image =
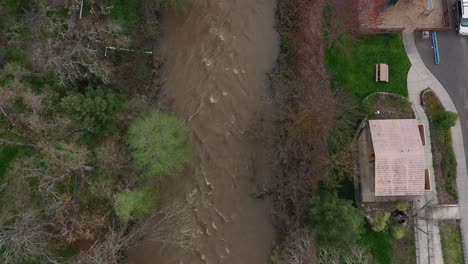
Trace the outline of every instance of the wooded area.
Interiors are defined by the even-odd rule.
[[[0,128],[0,156],[7,157],[2,162],[0,173],[0,206],[2,213],[0,220],[0,263],[116,263],[125,258],[125,249],[144,239],[190,249],[194,233],[190,204],[174,203],[164,208],[158,208],[159,178],[178,173],[191,160],[191,148],[187,129],[182,122],[154,108],[158,95],[160,62],[156,56],[152,57],[144,51],[153,49],[153,45],[158,38],[158,19],[160,10],[172,7],[172,1],[148,0],[129,1],[115,0],[67,1],[31,0],[0,0]],[[116,50],[105,53],[107,45],[135,50],[131,52]],[[180,157],[172,165],[167,163],[169,157]],[[148,131],[154,134],[154,138],[147,138]],[[162,147],[167,142],[171,142],[169,147]]]

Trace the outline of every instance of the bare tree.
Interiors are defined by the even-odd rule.
[[[305,229],[301,229],[294,232],[289,235],[281,251],[281,262],[277,264],[312,264],[317,263],[316,254],[316,246],[315,239],[311,232]]]
[[[351,0],[334,0],[325,7],[324,24],[324,30],[327,37],[328,47],[329,48],[334,44],[336,44],[343,48],[349,47],[349,41],[353,41],[357,40],[359,29],[359,23],[358,2]]]
[[[167,207],[157,212],[143,222],[134,227],[130,227],[126,225],[114,230],[110,230],[103,241],[98,241],[87,251],[81,252],[76,263],[85,264],[117,263],[123,258],[123,250],[130,247],[143,240],[156,242],[160,243],[164,246],[170,246],[179,247],[186,250],[191,250],[193,247],[193,241],[196,236],[196,229],[192,214],[191,205],[187,203],[178,202],[174,202]]]
[[[69,179],[71,176],[75,176],[83,178],[87,172],[92,170],[93,168],[87,165],[88,152],[85,148],[70,144],[60,143],[56,146],[51,142],[46,142],[40,141],[36,146],[39,152],[33,155],[18,160],[11,172],[12,174],[23,177],[27,179],[33,179],[39,181],[38,191],[52,195],[61,196],[55,188],[57,183],[65,179]]]
[[[81,264],[114,264],[118,263],[123,257],[122,250],[128,247],[132,244],[132,235],[125,235],[125,227],[117,230],[110,229],[107,234],[102,241],[96,241],[90,249],[86,251],[81,251],[77,258],[76,263]]]
[[[367,249],[361,246],[356,245],[349,248],[324,247],[323,247],[318,250],[318,264],[369,264],[374,263],[373,259]]]
[[[120,137],[114,137],[109,139],[96,149],[96,160],[99,167],[103,169],[107,170],[111,172],[115,175],[119,175],[120,173],[125,172],[129,170],[131,166],[131,162],[128,150],[122,142],[123,139]]]
[[[174,202],[167,207],[162,209],[153,215],[137,228],[137,233],[140,240],[147,240],[160,243],[166,246],[172,246],[179,247],[186,250],[191,250],[193,246],[193,240],[196,236],[196,230],[191,208],[193,207],[190,204],[182,202]]]
[[[49,41],[49,45],[35,51],[33,55],[33,59],[36,65],[42,65],[47,69],[53,70],[59,85],[64,86],[74,83],[81,80],[87,80],[96,78],[106,84],[110,83],[110,69],[100,60],[102,41],[98,33],[93,29],[81,29],[77,28],[73,33],[68,34],[62,39],[53,41]]]
[[[44,111],[44,104],[45,94],[39,95],[33,93],[30,87],[22,81],[22,75],[21,73],[25,71],[22,67],[12,64],[7,64],[4,69],[0,74],[0,78],[13,77],[11,81],[6,82],[0,91],[0,114],[9,124],[8,128],[9,132],[29,143],[35,144],[39,134],[43,134],[45,127],[41,125],[45,122],[41,122]],[[25,105],[17,106],[20,101]]]
[[[8,264],[21,263],[33,260],[41,260],[46,261],[49,263],[58,263],[57,259],[55,259],[49,243],[51,236],[46,230],[46,224],[40,221],[39,212],[27,210],[15,215],[13,215],[2,213],[0,217],[0,249],[2,253],[0,257],[2,263]]]
[[[55,215],[50,225],[50,227],[56,235],[55,236],[59,242],[68,245],[80,240],[89,241],[97,240],[98,239],[97,235],[103,230],[105,230],[106,224],[108,223],[108,219],[107,215],[101,215],[97,213],[90,213],[79,209],[76,203],[69,202],[64,204],[62,210],[56,210]]]
[[[25,21],[20,21],[30,29],[32,42],[34,43],[32,60],[34,67],[41,70],[46,69],[51,70],[56,76],[58,84],[62,86],[72,85],[78,81],[95,78],[107,84],[110,82],[110,69],[99,59],[102,53],[103,41],[98,31],[93,27],[85,28],[74,25],[73,21],[67,21],[63,18],[58,16],[52,7],[48,4],[41,0],[35,2],[35,7],[25,17]],[[72,15],[77,6],[76,3],[70,6]],[[9,41],[17,41],[13,39]]]

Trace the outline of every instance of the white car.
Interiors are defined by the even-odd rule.
[[[456,28],[455,26],[456,33],[460,35],[467,36],[468,34],[468,0],[457,0],[453,7]]]

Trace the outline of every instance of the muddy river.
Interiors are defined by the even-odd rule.
[[[269,83],[266,73],[271,70],[276,59],[279,47],[278,35],[274,29],[276,0],[189,0],[184,9],[167,15],[163,24],[160,52],[165,61],[165,83],[162,89],[162,100],[174,114],[185,120],[191,129],[195,150],[195,158],[191,170],[162,188],[163,201],[188,196],[197,201],[194,216],[198,224],[200,237],[196,240],[195,252],[186,252],[169,248],[163,249],[152,243],[144,243],[131,251],[130,262],[135,264],[156,263],[213,263],[258,264],[267,263],[275,237],[272,222],[273,218],[271,203],[268,199],[256,199],[252,195],[267,184],[273,172],[269,145],[258,139],[258,125],[261,120],[268,120],[268,89]]]

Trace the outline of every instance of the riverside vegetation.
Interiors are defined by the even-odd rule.
[[[157,102],[159,81],[159,61],[143,51],[151,50],[158,37],[158,15],[161,10],[178,5],[180,1],[162,0],[100,0],[84,1],[82,19],[78,19],[79,2],[38,0],[0,0],[0,128],[0,247],[1,263],[116,263],[125,259],[125,249],[144,238],[189,249],[193,235],[188,227],[191,223],[188,205],[176,204],[163,208],[158,207],[159,180],[164,177],[177,175],[191,161],[191,144],[188,130],[182,122],[152,106]],[[105,46],[129,47],[133,52],[108,50],[105,56]]]
[[[352,181],[354,164],[352,156],[355,147],[352,143],[358,125],[365,116],[372,118],[373,110],[378,104],[402,116],[415,116],[407,100],[406,77],[410,65],[405,53],[401,38],[398,34],[360,35],[357,6],[351,1],[326,1],[280,0],[277,13],[278,28],[281,36],[281,49],[276,68],[271,74],[273,98],[277,108],[276,133],[273,137],[277,147],[279,166],[283,172],[275,177],[274,197],[278,228],[280,237],[279,242],[271,257],[273,263],[396,263],[410,263],[415,260],[414,234],[411,226],[403,228],[395,226],[388,211],[365,222],[364,212],[355,207]],[[373,82],[373,65],[381,60],[392,62],[392,87]],[[374,92],[395,91],[398,95],[372,95],[369,100],[359,102]],[[401,208],[401,202],[391,206],[393,210]],[[401,113],[391,109],[398,109],[404,105]],[[405,206],[404,211],[410,210]]]

